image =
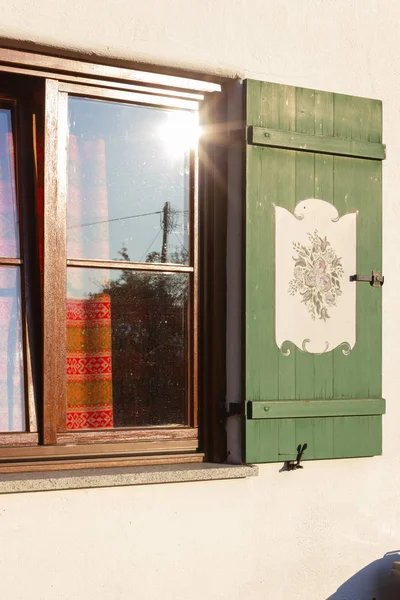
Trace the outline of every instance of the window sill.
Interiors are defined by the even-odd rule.
[[[165,465],[125,468],[90,469],[77,471],[73,470],[56,473],[52,472],[0,474],[0,494],[62,490],[128,486],[169,483],[220,480],[245,478],[258,475],[258,467],[253,465],[236,465],[201,463],[202,464],[176,465]]]

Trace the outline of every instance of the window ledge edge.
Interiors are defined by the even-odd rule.
[[[200,463],[184,465],[180,464],[161,465],[125,468],[111,468],[64,471],[59,473],[49,472],[4,474],[0,476],[0,494],[24,493],[99,488],[117,487],[143,485],[186,482],[239,479],[256,476],[260,473],[257,465]]]

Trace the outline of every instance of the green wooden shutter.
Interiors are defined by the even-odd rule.
[[[382,196],[381,165],[386,151],[382,143],[382,109],[380,101],[250,80],[245,81],[246,143],[245,274],[245,462],[273,462],[296,459],[298,445],[308,443],[303,459],[339,458],[378,455],[382,450],[382,416],[385,404],[381,396],[381,289],[372,287],[367,283],[356,283],[356,344],[348,356],[339,348],[321,355],[311,354],[293,347],[290,356],[284,356],[275,342],[275,240],[274,205],[293,211],[297,203],[308,198],[322,199],[333,204],[341,215],[357,211],[357,274],[368,275],[375,269],[381,271],[382,234],[381,229]]]

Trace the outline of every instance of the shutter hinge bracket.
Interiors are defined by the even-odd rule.
[[[243,413],[242,404],[240,403],[230,402],[226,410],[226,416],[229,417],[233,416],[242,415]]]
[[[226,423],[227,419],[230,417],[243,415],[243,408],[241,403],[232,402],[228,403],[228,405],[224,402],[222,403],[221,404],[221,421]]]

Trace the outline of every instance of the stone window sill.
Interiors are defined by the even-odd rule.
[[[169,483],[204,481],[245,478],[258,475],[258,467],[253,465],[236,465],[201,463],[202,464],[148,466],[142,467],[75,470],[59,472],[18,473],[0,475],[0,494],[31,492],[112,487]]]

